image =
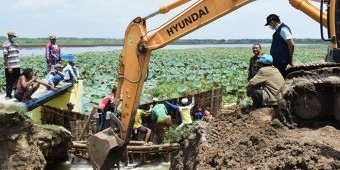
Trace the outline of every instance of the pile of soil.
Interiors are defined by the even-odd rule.
[[[51,164],[57,161],[63,161],[67,159],[67,151],[72,147],[71,139],[71,135],[62,129],[46,129],[36,125],[28,117],[16,112],[10,112],[0,108],[0,169],[15,169],[19,170],[34,169],[45,169],[46,164]]]
[[[225,109],[217,116],[208,122],[200,122],[199,124],[188,137],[181,142],[181,150],[171,154],[171,165],[170,169],[245,169],[249,170],[258,169],[330,169],[340,169],[340,132],[335,122],[319,121],[299,122],[297,128],[290,129],[282,124],[279,120],[271,118],[274,112],[273,108],[263,108],[251,111],[250,113],[242,113],[240,108],[236,107],[235,108]]]

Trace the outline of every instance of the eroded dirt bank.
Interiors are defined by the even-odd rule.
[[[62,130],[47,130],[33,124],[31,120],[21,114],[14,112],[10,113],[0,110],[0,169],[5,170],[13,169],[20,170],[35,169],[40,170],[44,169],[47,163],[52,163],[53,161],[64,160],[67,158],[67,151],[71,146],[71,135]]]
[[[244,169],[248,170],[259,169],[323,169],[327,170],[336,169],[340,169],[340,133],[335,124],[320,122],[312,122],[306,123],[301,127],[290,129],[283,125],[276,119],[272,120],[273,109],[269,108],[264,108],[252,111],[248,114],[241,113],[240,109],[236,108],[228,110],[222,110],[221,114],[213,119],[210,123],[206,123],[202,122],[181,144],[181,151],[172,154],[171,169],[181,170],[186,169]]]

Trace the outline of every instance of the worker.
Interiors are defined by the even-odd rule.
[[[45,50],[46,66],[46,70],[47,74],[51,69],[51,66],[53,65],[57,65],[55,64],[60,63],[61,58],[60,57],[60,52],[61,52],[59,47],[57,43],[56,42],[56,37],[55,35],[51,35],[49,38],[49,42],[45,45]]]
[[[252,50],[253,56],[250,58],[248,70],[248,81],[255,75],[261,66],[262,65],[258,62],[257,61],[260,57],[262,54],[262,49],[260,44],[258,43],[256,43],[252,45]]]
[[[187,105],[188,103],[188,99],[186,98],[182,98],[181,100],[182,106],[175,105],[170,103],[171,102],[166,101],[164,102],[172,108],[180,112],[182,122],[176,129],[176,130],[180,130],[184,125],[188,125],[192,123],[191,112],[191,111],[195,104],[195,100],[194,96],[192,96],[192,100],[191,104]]]
[[[168,113],[166,106],[158,101],[158,98],[153,98],[153,105],[154,105],[151,110],[151,116],[154,123],[155,121],[155,125],[154,132],[155,136],[154,143],[159,144],[163,142],[164,136],[164,132],[165,134],[164,128],[169,128],[171,124],[171,117]]]
[[[255,108],[259,108],[268,105],[277,105],[277,99],[276,95],[278,94],[278,90],[282,87],[285,82],[284,78],[283,77],[280,73],[278,69],[272,65],[273,61],[272,55],[264,54],[260,57],[259,62],[261,62],[262,66],[253,78],[248,82],[247,89],[247,93],[252,99],[253,103],[252,107]]]
[[[65,76],[61,71],[61,70],[63,67],[61,64],[57,63],[56,65],[52,65],[51,67],[51,71],[47,74],[46,79],[49,85],[53,87],[55,87],[61,83],[61,82],[64,78]]]
[[[97,112],[99,116],[98,122],[97,133],[103,130],[105,126],[106,119],[107,115],[106,117],[107,110],[108,111],[114,112],[115,106],[114,107],[115,94],[117,89],[116,86],[114,86],[111,91],[111,93],[105,96],[101,101],[101,103],[99,103]]]
[[[67,107],[68,111],[72,111],[74,108],[74,104],[72,102],[68,102],[67,105]]]
[[[267,21],[265,25],[270,27],[270,29],[275,30],[274,34],[273,35],[273,39],[271,45],[270,53],[273,58],[273,65],[279,70],[283,77],[286,77],[286,69],[288,65],[288,64],[292,66],[293,66],[293,61],[292,63],[294,51],[294,43],[292,35],[292,33],[289,27],[280,21],[279,17],[275,14],[271,14],[267,17]]]
[[[199,121],[202,120],[202,119],[204,115],[203,113],[204,111],[202,106],[198,106],[198,110],[196,111],[194,115],[194,119],[195,121]]]
[[[209,121],[213,118],[210,107],[206,106],[208,107],[205,107],[203,112],[204,114],[204,120]]]
[[[63,69],[63,73],[65,76],[64,80],[65,82],[78,83],[79,76],[79,72],[77,66],[76,68],[75,63],[73,60],[69,60],[67,66]]]
[[[150,111],[151,110],[147,111],[141,109],[137,109],[136,115],[135,118],[135,122],[133,128],[135,130],[140,133],[146,134],[144,140],[144,145],[148,145],[148,142],[151,135],[151,131],[152,132],[150,128],[143,126],[142,117],[145,116],[149,116],[151,114]]]
[[[4,65],[5,71],[6,90],[6,94],[5,98],[8,100],[12,98],[12,91],[13,91],[16,84],[15,84],[20,75],[20,66],[19,51],[16,41],[15,43],[16,33],[15,31],[8,31],[7,34],[8,37],[6,41],[2,44],[3,50]]]
[[[41,80],[34,76],[32,68],[27,68],[25,69],[24,69],[22,74],[20,75],[15,88],[14,96],[17,100],[21,102],[21,101],[25,102],[26,101],[32,100],[31,96],[39,87],[41,83],[43,85],[54,91],[58,89]]]

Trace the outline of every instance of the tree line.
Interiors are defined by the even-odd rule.
[[[87,46],[123,46],[123,39],[105,38],[84,38],[64,37],[57,37],[57,43],[62,46],[78,46],[82,47]],[[172,44],[179,45],[184,44],[182,45],[193,44],[248,44],[259,43],[264,44],[268,43],[270,44],[272,40],[270,39],[180,39],[170,43]],[[22,47],[39,47],[44,46],[47,42],[49,38],[18,38],[17,43]],[[298,44],[321,44],[325,42],[319,39],[306,38],[301,39],[293,39]],[[4,36],[0,36],[0,41],[3,42],[8,38]]]

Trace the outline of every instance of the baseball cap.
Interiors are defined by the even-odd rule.
[[[56,36],[55,35],[51,35],[50,38],[50,40],[55,39],[56,39]]]
[[[15,31],[13,30],[11,30],[6,33],[10,36],[12,36],[16,37],[17,36]]]
[[[58,62],[55,66],[54,64],[54,68],[60,68],[64,67],[60,64]]]
[[[267,21],[265,25],[264,26],[270,25],[268,24],[272,21],[276,21],[280,22],[279,16],[278,16],[275,14],[271,14],[267,16],[266,21]]]
[[[182,98],[181,101],[182,104],[187,104],[188,103],[188,99],[186,98]]]
[[[260,58],[259,61],[263,64],[267,64],[265,65],[269,64],[272,64],[273,60],[272,56],[267,54],[263,54]]]

